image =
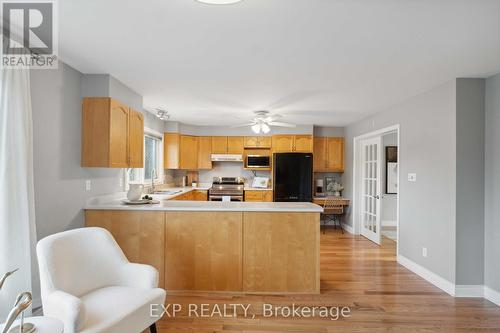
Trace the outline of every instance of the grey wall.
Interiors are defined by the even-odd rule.
[[[500,253],[500,175],[500,130],[500,74],[486,80],[486,97],[485,154],[485,272],[484,281],[486,286],[500,293],[500,267],[499,263]]]
[[[397,133],[390,133],[382,136],[382,160],[383,162],[381,176],[382,191],[381,208],[381,214],[382,226],[386,221],[395,222],[397,219],[397,194],[388,194],[384,191],[386,191],[386,157],[385,150],[387,146],[398,146],[397,137]]]
[[[343,195],[352,199],[353,185],[352,181],[353,157],[353,138],[359,135],[400,123],[400,171],[401,175],[400,194],[400,254],[451,282],[455,282],[455,208],[456,124],[455,103],[456,85],[454,80],[403,102],[371,117],[346,127],[346,165],[343,179],[346,189]],[[406,181],[407,173],[417,173],[417,182],[413,183]],[[422,257],[422,247],[428,247],[428,257]],[[346,219],[352,226],[352,212]]]
[[[485,79],[457,79],[456,108],[456,229],[456,285],[482,285],[484,281],[483,274],[484,268],[484,160],[485,138],[484,134],[485,128]]]
[[[35,201],[37,232],[39,239],[48,235],[65,230],[83,226],[83,213],[82,208],[88,197],[115,192],[122,190],[119,181],[123,171],[119,169],[104,169],[84,168],[80,167],[81,153],[81,85],[82,74],[61,62],[58,70],[31,70],[31,90],[33,110],[34,150]],[[91,191],[85,192],[85,180],[91,180],[92,184]]]

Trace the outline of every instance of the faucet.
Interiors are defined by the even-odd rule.
[[[154,194],[155,192],[155,183],[154,183],[157,176],[156,175],[156,170],[153,168],[151,172],[151,187],[150,194]]]

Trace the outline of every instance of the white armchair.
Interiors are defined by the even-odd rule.
[[[150,304],[164,304],[166,296],[165,290],[158,288],[158,273],[156,269],[147,265],[130,263],[110,233],[103,228],[82,228],[51,235],[38,242],[37,251],[40,273],[41,293],[44,315],[63,320],[65,333],[138,333],[149,327],[152,333],[156,333],[155,322],[160,318],[150,317]]]

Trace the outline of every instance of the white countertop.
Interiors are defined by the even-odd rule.
[[[126,205],[121,202],[126,198],[126,193],[120,193],[112,195],[98,197],[89,199],[84,209],[89,210],[119,210],[142,211],[217,211],[278,212],[309,212],[320,213],[324,210],[321,206],[311,203],[303,202],[232,202],[188,201],[169,201],[174,197],[190,191],[184,187],[185,192],[179,193],[173,196],[163,195],[151,195],[155,200],[159,200],[160,204],[138,205]]]
[[[249,186],[245,186],[244,189],[246,191],[271,191],[274,189],[270,188],[254,188]]]

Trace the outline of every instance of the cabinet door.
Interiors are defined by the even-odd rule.
[[[255,136],[246,136],[244,139],[244,147],[247,148],[258,148],[259,146],[259,137]]]
[[[193,136],[188,136],[182,135],[180,138],[180,169],[189,170],[197,170],[198,154],[198,138]]]
[[[208,201],[208,192],[203,190],[195,190],[197,191],[193,191],[193,200],[196,201]]]
[[[211,159],[212,149],[212,138],[210,137],[199,137],[198,140],[198,169],[212,169],[212,163]]]
[[[164,133],[164,138],[163,142],[164,148],[164,169],[179,169],[180,165],[179,161],[180,157],[180,135],[176,133]]]
[[[261,148],[271,148],[272,144],[272,140],[270,136],[267,136],[263,137],[258,137],[258,147]]]
[[[249,202],[262,202],[263,200],[263,191],[256,191],[248,190],[250,191],[245,191],[244,196],[244,201]]]
[[[144,118],[143,114],[134,110],[130,109],[129,112],[129,168],[143,168],[144,164]]]
[[[166,289],[170,291],[192,290],[207,291],[240,291],[242,287],[242,212],[172,212],[168,211],[166,215],[165,268],[165,281]]]
[[[276,135],[272,137],[272,145],[273,151],[278,152],[291,152],[293,151],[294,143],[294,136],[292,135]]]
[[[325,171],[325,170],[327,166],[327,140],[329,139],[322,137],[315,137],[314,139],[313,160],[314,160],[313,164],[313,168],[315,172],[320,172]]]
[[[125,105],[115,100],[111,100],[110,115],[110,138],[109,145],[110,143],[109,161],[110,167],[127,168],[129,164],[128,153],[128,141],[129,119],[129,108]],[[102,142],[103,146],[108,143]]]
[[[296,135],[294,139],[294,151],[299,152],[312,152],[313,150],[313,137],[310,135]]]
[[[131,211],[107,211],[87,210],[85,213],[85,227],[100,227],[109,231],[113,236],[127,258],[131,262],[150,265],[156,268],[159,273],[159,287],[164,289],[165,257],[165,212]]]
[[[227,153],[230,154],[243,154],[244,148],[244,138],[242,137],[231,136],[227,138]]]
[[[328,138],[328,145],[327,149],[328,153],[327,162],[327,167],[328,171],[337,172],[344,172],[344,138]]]
[[[213,137],[212,138],[212,154],[227,154],[228,142],[228,138],[225,136],[215,136]]]
[[[266,202],[273,202],[273,191],[263,191],[263,201]]]

